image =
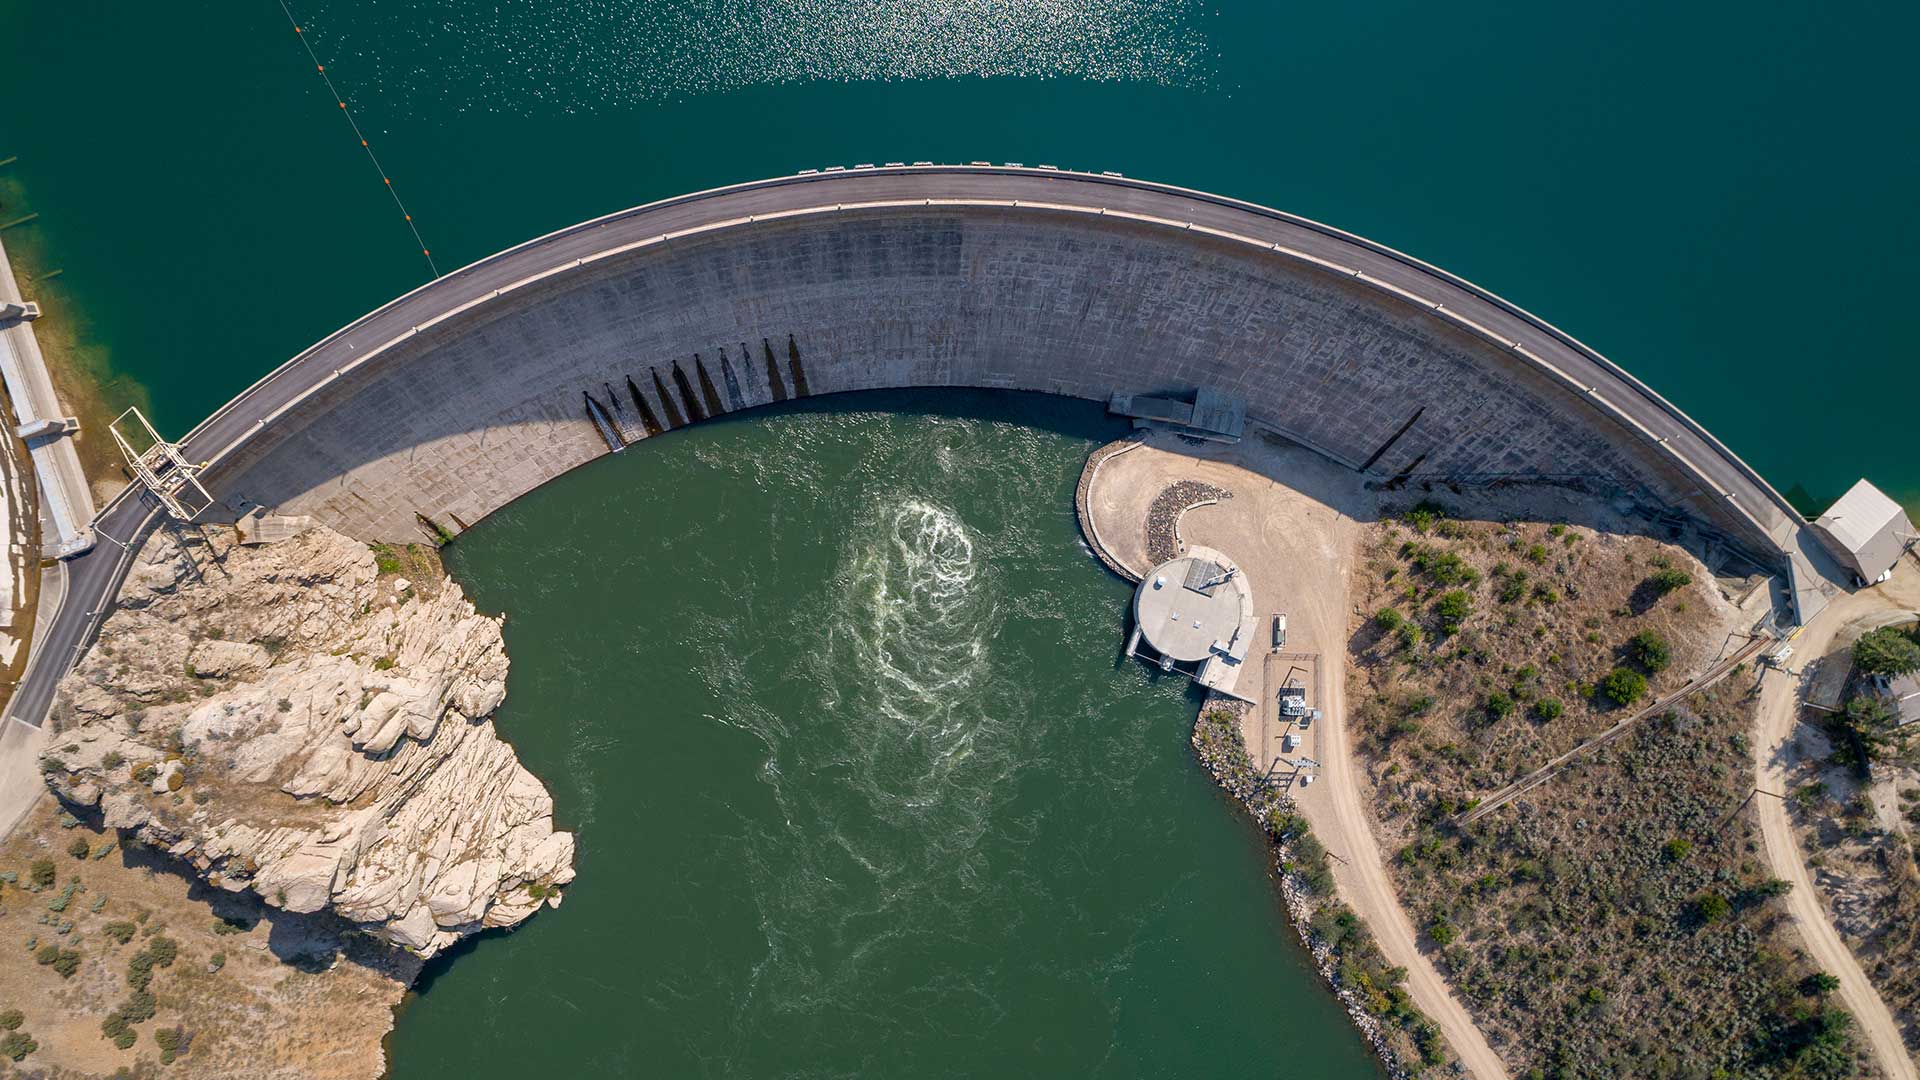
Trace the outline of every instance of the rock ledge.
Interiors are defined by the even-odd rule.
[[[399,577],[392,564],[431,565],[430,558],[385,559],[338,533],[320,527],[270,547],[241,547],[225,529],[177,539],[159,534],[142,550],[94,647],[59,689],[44,767],[49,784],[69,804],[97,808],[104,822],[187,861],[212,885],[234,892],[251,889],[267,903],[296,913],[332,909],[377,936],[424,958],[483,928],[516,925],[545,903],[555,907],[572,876],[573,837],[553,829],[551,797],[496,733],[490,718],[505,696],[506,658],[498,619],[483,616],[437,568]]]

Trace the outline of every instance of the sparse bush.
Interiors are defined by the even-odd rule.
[[[1514,711],[1515,705],[1513,699],[1504,692],[1496,691],[1488,695],[1485,705],[1485,711],[1490,718],[1496,721],[1504,719]]]
[[[1434,611],[1439,616],[1443,629],[1450,634],[1457,633],[1473,610],[1470,595],[1463,590],[1456,589],[1444,593],[1435,604]]]
[[[1396,608],[1387,607],[1379,610],[1373,617],[1372,621],[1375,628],[1384,633],[1392,633],[1400,627],[1404,620],[1402,615]]]
[[[1536,718],[1543,721],[1551,721],[1559,718],[1564,712],[1564,704],[1557,698],[1547,697],[1541,699],[1534,704],[1532,711]]]
[[[1711,924],[1723,921],[1732,914],[1732,905],[1727,898],[1717,893],[1707,892],[1697,897],[1693,903],[1694,912],[1701,922]]]
[[[227,961],[227,957],[224,951],[217,951],[209,957],[208,968],[209,972],[218,972],[224,967]]]
[[[1693,578],[1688,572],[1668,566],[1657,570],[1647,578],[1645,583],[1658,595],[1663,596],[1692,584]]]
[[[10,1031],[0,1039],[0,1055],[16,1062],[20,1061],[37,1050],[39,1046],[32,1036],[18,1031]]]
[[[106,924],[102,929],[103,934],[118,945],[125,945],[131,940],[137,930],[134,923],[126,921],[116,921]]]
[[[102,767],[109,771],[116,769],[126,761],[124,755],[118,751],[111,751],[102,757]]]
[[[32,885],[38,888],[50,887],[56,881],[56,870],[54,862],[47,858],[34,859],[29,868],[29,879]]]
[[[1839,988],[1840,982],[1837,977],[1822,970],[1809,975],[1800,982],[1799,987],[1801,993],[1807,996],[1822,997],[1829,995]]]
[[[78,969],[81,959],[80,954],[72,949],[64,949],[54,945],[48,945],[40,948],[35,955],[36,963],[42,966],[50,966],[64,978],[70,978]]]
[[[157,1029],[154,1033],[154,1039],[161,1051],[160,1059],[163,1064],[170,1064],[183,1049],[185,1042],[183,1029],[177,1028]]]
[[[1446,510],[1441,504],[1428,500],[1423,500],[1403,514],[1401,520],[1416,531],[1423,534],[1427,532],[1439,521],[1446,517]]]
[[[1629,653],[1633,660],[1650,673],[1658,673],[1669,667],[1672,659],[1671,645],[1664,636],[1653,630],[1643,630],[1634,636],[1629,642]]]
[[[143,785],[151,783],[158,773],[157,767],[152,762],[142,762],[134,767],[131,776],[135,782]]]
[[[67,851],[70,856],[79,860],[86,860],[90,854],[91,847],[85,836],[77,836],[68,844]]]
[[[13,1031],[19,1029],[24,1022],[25,1016],[19,1009],[9,1009],[0,1012],[0,1030]]]
[[[1471,584],[1479,580],[1480,574],[1457,553],[1427,544],[1409,543],[1403,550],[1403,554],[1408,558],[1415,568],[1435,583],[1442,586],[1454,586]]]
[[[1645,677],[1638,672],[1623,668],[1617,668],[1602,680],[1599,689],[1600,694],[1617,707],[1624,707],[1637,701],[1646,693],[1647,685]]]
[[[1406,650],[1411,651],[1417,649],[1423,638],[1423,632],[1417,624],[1411,621],[1405,621],[1398,627],[1397,635],[1401,646]]]

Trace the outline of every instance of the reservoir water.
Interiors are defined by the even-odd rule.
[[[1371,1067],[1282,925],[1258,843],[1189,760],[1182,690],[1114,662],[1124,590],[1077,549],[1067,494],[1081,455],[1109,431],[1091,406],[967,395],[864,398],[697,428],[570,475],[487,521],[452,550],[452,566],[483,607],[507,612],[513,676],[500,724],[581,837],[581,880],[563,908],[439,964],[394,1036],[395,1076],[618,1075],[700,1076],[1163,1075],[1347,1077]],[[1864,474],[1920,508],[1920,464],[1909,448],[1919,379],[1905,317],[1920,286],[1920,112],[1901,108],[1920,6],[1771,4],[1363,5],[1145,0],[611,0],[562,8],[504,0],[288,1],[443,270],[586,217],[694,189],[829,164],[976,159],[1116,170],[1284,207],[1395,246],[1496,290],[1588,342],[1667,394],[1808,507]],[[186,2],[136,16],[109,0],[0,0],[0,160],[0,220],[7,243],[54,337],[75,339],[114,408],[139,399],[174,434],[322,335],[424,280],[428,264],[278,3]]]

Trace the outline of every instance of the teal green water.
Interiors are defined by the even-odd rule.
[[[462,538],[454,565],[483,606],[510,612],[511,698],[499,721],[582,839],[581,882],[564,906],[439,968],[395,1036],[396,1075],[1359,1075],[1365,1056],[1286,938],[1257,843],[1188,760],[1181,693],[1115,663],[1122,595],[1075,547],[1066,485],[1101,421],[1078,406],[971,398],[966,417],[823,410],[691,431],[563,478]],[[1920,6],[1888,4],[1357,5],[1133,0],[610,0],[566,6],[444,0],[361,5],[326,0],[293,5],[445,269],[580,219],[692,189],[834,163],[987,159],[1113,170],[1220,192],[1313,216],[1424,257],[1523,304],[1610,355],[1699,418],[1782,488],[1824,501],[1863,473],[1920,507],[1920,463],[1909,450],[1919,376],[1907,323],[1920,282],[1920,124],[1906,76]],[[311,341],[424,280],[424,260],[276,4],[183,3],[152,11],[99,0],[0,4],[1,207],[8,248],[61,277],[28,285],[60,327],[148,393],[159,426],[176,433]],[[916,616],[898,623],[872,605],[882,583]]]
[[[445,268],[593,215],[697,188],[810,167],[891,160],[1008,160],[1110,170],[1222,192],[1312,216],[1432,260],[1540,313],[1648,380],[1715,431],[1780,487],[1829,498],[1863,473],[1920,507],[1920,461],[1909,451],[1920,375],[1907,317],[1920,290],[1920,110],[1909,108],[1909,43],[1920,35],[1920,5],[1749,3],[1458,6],[1390,0],[1358,5],[1167,0],[722,0],[608,0],[565,8],[456,0],[379,4],[293,3]],[[0,1],[0,57],[0,153],[41,219],[6,238],[41,245],[66,273],[45,290],[63,314],[79,309],[114,365],[148,385],[158,422],[176,432],[318,337],[421,281],[424,268],[410,236],[274,2],[174,4],[162,18],[104,0]]]
[[[862,395],[831,406],[695,427],[567,475],[494,516],[453,547],[452,568],[482,608],[508,612],[509,699],[497,722],[580,836],[579,883],[559,910],[461,953],[404,1012],[392,1045],[396,1077],[532,1075],[773,1077],[1034,1076],[1356,1077],[1376,1074],[1364,1047],[1307,969],[1267,877],[1263,842],[1190,759],[1192,706],[1183,684],[1117,661],[1126,591],[1079,543],[1071,496],[1086,450],[1118,432],[1092,404],[971,395]]]

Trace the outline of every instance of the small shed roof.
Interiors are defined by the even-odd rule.
[[[1834,550],[1834,554],[1864,579],[1871,582],[1898,560],[1906,536],[1914,531],[1901,505],[1862,478],[1822,515],[1815,524]]]

